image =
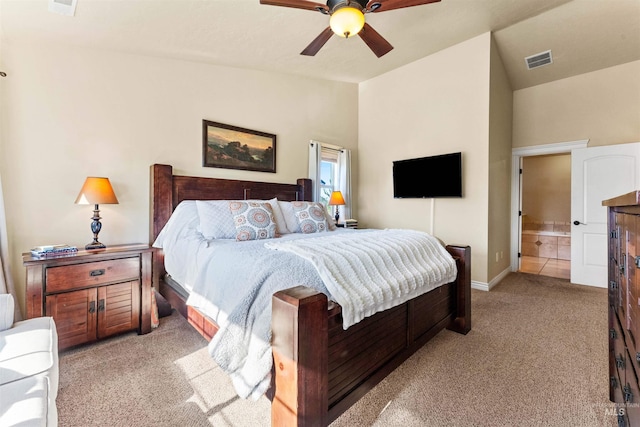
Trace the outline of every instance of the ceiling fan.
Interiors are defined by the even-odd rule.
[[[369,25],[365,21],[364,13],[377,13],[402,8],[434,3],[441,0],[328,0],[326,4],[304,0],[260,0],[261,4],[295,8],[317,11],[330,16],[330,25],[300,53],[304,55],[313,56],[319,51],[334,33],[339,36],[347,38],[358,34],[374,53],[377,57],[381,57],[393,49],[393,46]]]

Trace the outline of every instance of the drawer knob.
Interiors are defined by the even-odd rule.
[[[610,329],[609,332],[610,339],[616,339],[617,335],[615,329]]]
[[[633,400],[633,394],[631,390],[631,388],[629,384],[628,384],[623,387],[624,397],[624,401],[627,402],[632,402]]]
[[[98,303],[98,311],[100,312],[104,312],[105,310],[105,301],[104,299],[100,299]]]
[[[616,356],[616,360],[615,358],[617,368],[621,368],[620,369],[624,368],[625,362],[622,356],[623,355],[620,355]]]
[[[98,270],[94,270],[90,271],[90,276],[93,277],[101,276],[105,274],[105,269],[96,269]]]
[[[611,388],[616,389],[618,385],[617,378],[615,376],[611,376],[610,379]]]
[[[95,313],[96,309],[96,306],[95,301],[91,301],[89,305],[89,313]]]

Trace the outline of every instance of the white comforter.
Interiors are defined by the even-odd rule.
[[[402,302],[456,278],[455,262],[437,241],[424,233],[409,231],[340,230],[335,232],[310,235],[290,234],[267,243],[273,250],[265,248],[265,241],[235,242],[236,241],[194,239],[187,245],[167,245],[179,250],[182,259],[186,248],[190,246],[189,267],[180,270],[191,291],[187,304],[195,307],[216,321],[220,328],[209,345],[209,352],[218,365],[229,374],[239,396],[257,399],[269,388],[272,363],[271,341],[271,298],[275,292],[302,284],[324,293],[342,306],[344,323],[352,324],[369,315]],[[315,245],[322,252],[337,252],[338,245],[344,261],[331,260],[313,252]],[[409,244],[393,255],[380,252],[383,246],[400,246],[402,241]],[[379,247],[373,253],[365,254],[367,245]],[[358,283],[357,288],[349,290],[348,284],[353,280]],[[165,258],[171,257],[171,248],[165,247]],[[338,270],[330,269],[331,264],[342,265]],[[426,261],[433,255],[437,261]],[[359,258],[363,264],[356,267]]]
[[[307,260],[315,267],[332,297],[342,308],[343,325],[344,330],[368,316],[400,304],[455,279],[457,271],[455,262],[451,256],[435,238],[425,233],[408,230],[379,230],[356,235],[350,234],[333,234],[313,239],[289,241],[272,241],[265,243],[265,247],[276,250],[285,251],[298,255]]]

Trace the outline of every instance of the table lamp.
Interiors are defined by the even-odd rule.
[[[88,204],[94,204],[94,214],[92,218],[91,229],[94,236],[93,241],[85,246],[86,250],[106,248],[106,246],[98,241],[98,235],[101,229],[102,225],[100,221],[99,210],[99,204],[118,204],[118,201],[108,178],[100,177],[87,177],[81,190],[75,201],[75,204],[87,205]]]
[[[341,205],[345,205],[345,201],[341,192],[339,191],[333,191],[330,197],[328,205],[333,206],[335,206],[335,222],[338,223],[339,219],[339,206]]]

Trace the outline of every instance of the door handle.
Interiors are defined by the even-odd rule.
[[[584,223],[579,222],[581,221],[576,220],[572,222],[574,223],[573,224],[577,226],[578,225],[587,225]]]

